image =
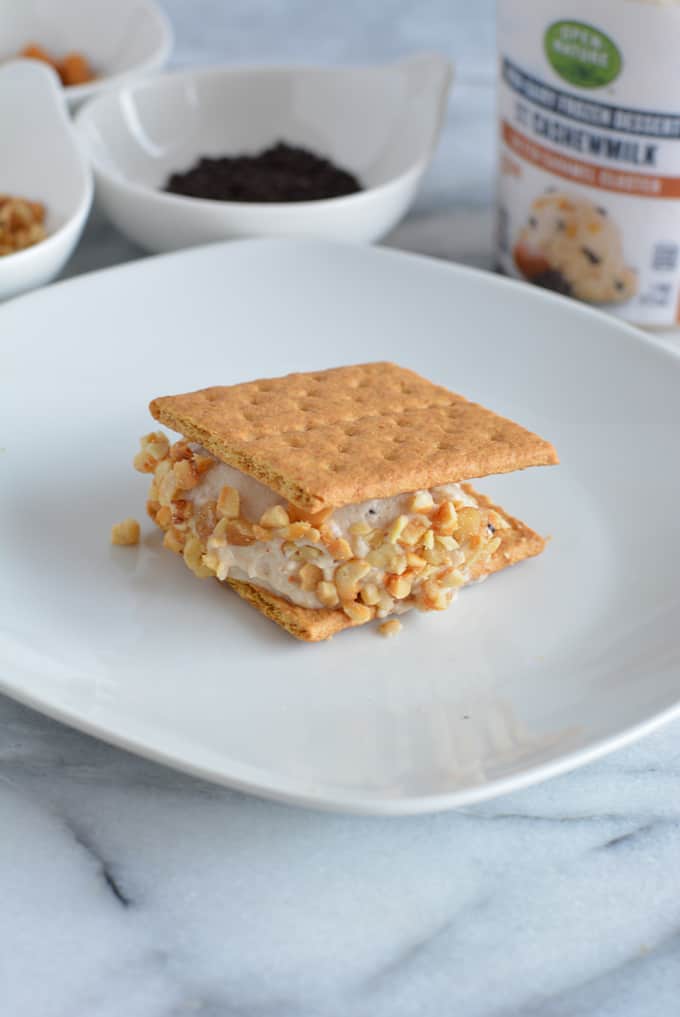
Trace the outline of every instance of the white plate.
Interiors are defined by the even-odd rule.
[[[373,813],[405,813],[440,809],[487,798],[574,767],[633,739],[679,711],[678,564],[679,511],[680,360],[626,326],[561,298],[481,273],[382,250],[288,241],[254,241],[203,248],[96,274],[23,297],[0,309],[0,533],[0,685],[9,695],[114,743],[225,784],[296,802]],[[563,465],[489,480],[479,485],[553,540],[544,554],[464,592],[448,613],[408,616],[397,639],[382,640],[371,625],[316,646],[297,643],[216,582],[198,582],[177,558],[165,551],[148,520],[140,548],[110,548],[109,525],[131,513],[142,519],[147,480],[130,468],[139,435],[151,427],[145,404],[155,395],[286,372],[391,357],[532,427],[556,443]]]

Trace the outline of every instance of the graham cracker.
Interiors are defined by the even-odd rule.
[[[390,362],[378,362],[249,382],[154,399],[149,410],[157,420],[210,450],[220,460],[256,478],[293,504],[308,512],[474,478],[559,462],[553,445],[517,424]]]
[[[343,630],[363,623],[352,622],[341,610],[328,608],[312,609],[296,605],[275,594],[244,581],[227,579],[227,583],[246,601],[297,639],[308,642],[325,641]],[[545,540],[522,522],[509,515],[501,508],[466,484],[464,488],[472,496],[476,498],[482,507],[494,509],[509,523],[510,528],[497,531],[501,539],[501,544],[491,559],[483,565],[477,565],[472,567],[472,580],[492,574],[532,556],[538,555],[545,548]]]

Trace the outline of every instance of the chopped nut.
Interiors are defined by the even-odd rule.
[[[222,539],[226,537],[227,528],[229,523],[229,519],[223,518],[217,522],[212,535],[213,539]]]
[[[406,557],[408,566],[416,571],[422,570],[427,564],[426,559],[415,553],[408,551]]]
[[[353,553],[349,543],[342,538],[338,538],[331,541],[327,546],[330,556],[336,560],[342,561],[346,561],[352,558]]]
[[[170,459],[174,462],[192,458],[192,453],[187,439],[180,439],[173,444],[169,452]]]
[[[212,550],[203,555],[203,561],[206,566],[210,568],[213,572],[217,573],[221,566],[219,555],[213,550]]]
[[[434,548],[434,533],[431,529],[425,532],[423,539],[423,548],[430,550]]]
[[[428,491],[418,491],[414,493],[409,506],[409,511],[415,513],[422,512],[426,512],[434,506],[434,502],[431,493]]]
[[[378,631],[385,637],[390,637],[397,634],[402,628],[401,622],[397,619],[392,619],[385,622],[379,626]]]
[[[255,542],[255,537],[252,530],[252,526],[245,520],[240,519],[238,520],[227,520],[225,530],[225,535],[228,543],[237,546],[247,546]]]
[[[294,540],[307,539],[315,543],[319,541],[320,537],[319,530],[311,526],[309,522],[302,521],[292,523],[288,526],[286,536],[290,540]]]
[[[205,473],[217,464],[215,459],[211,456],[195,455],[193,458],[193,463],[198,473],[202,475]]]
[[[335,586],[332,582],[326,581],[320,581],[316,588],[316,594],[321,604],[326,607],[332,608],[338,605],[339,601],[339,597]]]
[[[377,613],[378,617],[384,617],[392,612],[394,608],[394,602],[385,589],[380,594],[380,598],[377,607]]]
[[[449,597],[447,593],[435,580],[431,579],[426,581],[423,585],[421,603],[429,610],[443,610],[447,608],[449,604]]]
[[[361,590],[360,593],[361,600],[368,606],[374,606],[378,604],[380,599],[380,591],[377,584],[371,582],[366,584]]]
[[[372,528],[366,521],[360,520],[350,525],[349,529],[349,533],[356,536],[366,536],[372,532]]]
[[[301,566],[299,573],[301,589],[307,592],[313,591],[323,579],[323,571],[314,564],[307,562]]]
[[[375,529],[366,537],[366,541],[371,549],[376,549],[382,545],[385,541],[385,535],[383,530],[379,529]]]
[[[235,488],[225,485],[220,491],[217,502],[217,513],[219,517],[237,519],[240,512],[240,497],[239,493]]]
[[[467,506],[460,509],[458,513],[457,539],[461,541],[479,533],[482,523],[481,513],[478,508]]]
[[[371,620],[374,616],[374,609],[364,604],[353,601],[349,601],[342,604],[343,609],[346,615],[355,623],[362,624]]]
[[[308,523],[317,529],[321,527],[322,525],[334,511],[332,507],[325,508],[315,513],[310,513],[290,503],[287,508],[288,515],[291,522],[303,521]]]
[[[162,505],[171,505],[178,492],[177,478],[171,468],[163,477],[159,485],[159,500]]]
[[[169,443],[167,437],[161,432],[152,432],[140,438],[140,450],[135,457],[133,461],[134,467],[141,472],[149,473],[153,472],[159,463],[168,455],[169,447]]]
[[[458,549],[459,545],[457,541],[451,536],[443,535],[439,535],[435,537],[436,545],[448,551],[452,551]]]
[[[388,577],[385,582],[385,587],[391,596],[398,600],[406,599],[411,592],[411,580],[403,576],[394,575]]]
[[[459,588],[465,584],[465,579],[458,569],[451,568],[440,573],[437,580],[444,589]]]
[[[171,525],[173,513],[171,507],[167,505],[159,507],[155,516],[155,521],[161,528],[166,529]]]
[[[179,489],[185,491],[195,488],[199,482],[199,476],[198,472],[191,461],[187,460],[181,460],[173,465],[173,472]]]
[[[423,556],[429,564],[436,565],[448,564],[448,554],[447,550],[441,547],[436,547],[432,549],[423,549]]]
[[[274,539],[277,534],[276,532],[270,529],[263,527],[258,524],[252,524],[252,532],[256,540],[266,542]]]
[[[156,516],[160,508],[160,503],[156,500],[152,499],[148,499],[146,503],[146,510],[149,517],[156,523]]]
[[[165,531],[163,542],[163,546],[178,553],[181,553],[184,545],[184,535],[174,527],[171,527]]]
[[[357,593],[358,582],[369,572],[371,567],[368,562],[355,559],[338,566],[335,570],[334,577],[335,584],[341,600],[346,601],[353,600]]]
[[[197,577],[204,578],[214,574],[213,570],[203,563],[204,551],[202,542],[198,537],[190,537],[186,542],[183,551],[183,557],[186,564]]]
[[[259,521],[261,526],[272,528],[287,527],[290,522],[288,514],[283,506],[279,505],[274,505],[267,509],[262,515]]]
[[[456,530],[458,523],[457,514],[453,504],[449,501],[444,501],[438,507],[432,518],[432,524],[436,533],[440,535],[452,535]]]
[[[303,545],[297,549],[301,558],[306,561],[311,562],[317,561],[323,557],[323,551],[319,548],[307,545]]]
[[[124,521],[114,524],[111,529],[111,543],[115,545],[127,546],[131,545],[135,545],[139,542],[140,532],[140,525],[134,518],[128,517]]]
[[[400,515],[389,526],[386,533],[386,540],[390,543],[395,544],[408,524],[409,522],[408,516],[404,515]]]
[[[429,528],[429,520],[412,519],[405,527],[398,541],[407,546],[414,546],[418,544],[426,530]]]

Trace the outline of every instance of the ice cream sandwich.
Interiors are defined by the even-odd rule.
[[[559,462],[553,445],[520,425],[392,363],[371,363],[211,388],[152,400],[152,417],[182,436],[172,445],[162,431],[144,436],[134,464],[140,471],[153,474],[146,511],[164,533],[163,545],[179,554],[198,577],[215,577],[297,638],[308,641],[325,640],[344,629],[399,614],[413,607],[425,611],[446,609],[462,586],[543,551],[543,538],[469,486],[470,479]]]

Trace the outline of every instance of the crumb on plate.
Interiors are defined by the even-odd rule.
[[[140,524],[136,519],[130,517],[113,525],[111,529],[111,543],[114,545],[128,546],[138,544],[140,536]]]

